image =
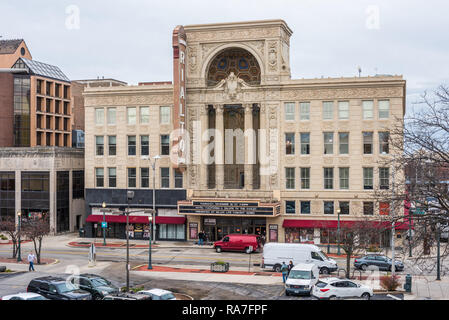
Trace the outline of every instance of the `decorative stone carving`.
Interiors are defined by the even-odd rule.
[[[196,47],[189,47],[188,50],[188,60],[189,68],[191,72],[195,72],[197,68],[198,64],[197,49]]]
[[[403,97],[403,91],[401,87],[396,88],[367,88],[345,89],[327,89],[323,88],[309,89],[300,89],[281,91],[281,100],[315,100],[319,99],[324,100],[330,100],[343,99],[347,100],[352,99],[356,99],[362,97],[372,98],[393,97]]]
[[[262,38],[266,38],[279,36],[279,29],[275,27],[270,28],[263,28],[247,29],[227,31],[215,32],[187,32],[187,42],[215,41],[220,40],[220,41],[229,40],[248,40],[252,39],[257,40]]]
[[[277,52],[277,42],[273,42],[275,41],[269,43],[268,56],[268,64],[270,71],[277,71],[277,63],[278,59]]]
[[[238,78],[232,71],[228,77],[228,78],[222,80],[214,89],[219,89],[224,88],[225,98],[226,99],[227,98],[235,101],[242,89],[246,88],[250,88],[250,86],[245,83],[245,81],[239,78]]]
[[[333,165],[334,161],[335,160],[331,157],[325,157],[323,160],[324,164],[327,165]]]

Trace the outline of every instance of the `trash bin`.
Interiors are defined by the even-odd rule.
[[[405,292],[411,293],[412,291],[412,276],[409,274],[407,274],[405,283],[404,288],[407,291]]]
[[[85,232],[84,228],[80,228],[79,231],[79,237],[82,238],[84,237]]]

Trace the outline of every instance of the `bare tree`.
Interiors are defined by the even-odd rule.
[[[13,217],[8,216],[0,220],[0,232],[5,232],[10,238],[13,244],[13,253],[12,257],[13,259],[17,257],[18,249],[18,245],[19,233],[18,229],[16,225],[15,218]]]
[[[50,228],[48,216],[41,219],[29,220],[23,225],[23,232],[29,239],[33,241],[37,260],[37,263],[40,264],[41,262],[41,257],[42,239],[50,233]]]

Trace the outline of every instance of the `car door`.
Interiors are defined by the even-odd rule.
[[[330,285],[331,289],[331,293],[330,296],[343,297],[344,297],[344,290],[343,283],[342,281],[338,281],[336,282],[335,282]]]
[[[376,263],[376,258],[373,256],[368,256],[364,259],[366,263],[369,266],[378,266],[377,261]]]
[[[43,283],[38,283],[36,287],[37,288],[36,293],[40,294],[49,299],[54,299],[50,293],[49,284],[47,283],[41,282]]]
[[[310,255],[311,260],[307,260],[306,262],[311,263],[313,263],[319,267],[319,268],[323,266],[324,262],[323,258],[316,252],[312,251],[311,250]]]
[[[389,265],[387,259],[385,257],[381,256],[376,256],[376,262],[380,270],[387,270],[389,269]]]
[[[61,300],[61,297],[60,297],[56,288],[57,287],[52,284],[49,284],[49,289],[48,293],[50,297],[50,299],[59,300]]]
[[[227,237],[224,237],[222,241],[223,243],[222,249],[225,250],[230,250],[230,240],[229,236],[225,236]]]
[[[362,294],[360,293],[359,292],[359,288],[357,284],[351,281],[345,281],[345,288],[347,296],[348,297],[358,297]]]
[[[80,288],[81,289],[87,291],[93,295],[95,294],[95,291],[91,283],[88,279],[81,277],[79,278]]]

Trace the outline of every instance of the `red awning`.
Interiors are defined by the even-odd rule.
[[[285,219],[283,225],[284,228],[311,228],[334,229],[338,228],[338,220],[299,220]],[[371,223],[372,227],[379,228],[390,228],[390,222],[373,221]],[[353,226],[360,221],[350,221],[344,220],[346,221],[340,221],[340,228],[349,228]],[[401,230],[409,230],[409,223],[396,223],[396,229]]]
[[[155,224],[185,224],[186,218],[184,217],[156,217]],[[111,223],[126,223],[126,215],[106,215],[105,218],[106,222]],[[134,224],[149,224],[148,216],[133,216],[129,215],[129,223]],[[86,222],[95,222],[99,223],[103,222],[103,215],[91,215],[87,218]]]

